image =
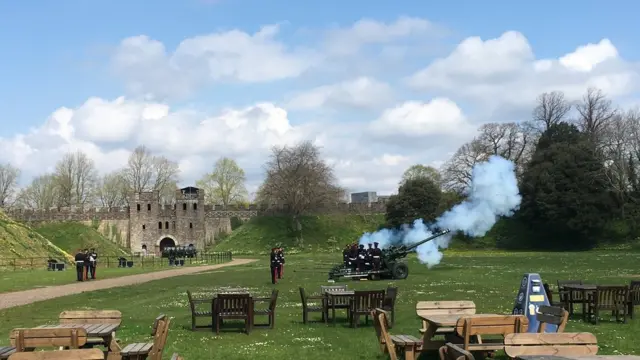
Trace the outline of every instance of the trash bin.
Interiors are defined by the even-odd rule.
[[[185,260],[184,259],[180,259],[179,261],[179,265],[182,266],[184,266]]]
[[[55,264],[55,269],[59,271],[62,271],[66,269],[64,268],[66,268],[64,263],[55,263],[54,266]]]
[[[127,261],[126,264],[126,266],[130,268],[133,267],[134,262],[132,261]]]
[[[49,259],[48,262],[48,266],[47,270],[50,271],[54,271],[56,270],[56,266],[57,260],[53,259]]]
[[[122,268],[126,267],[126,258],[122,257],[118,258],[119,263],[118,266],[118,267],[122,267]]]

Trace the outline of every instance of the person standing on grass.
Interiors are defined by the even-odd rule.
[[[94,248],[92,248],[89,254],[90,266],[90,271],[91,279],[95,279],[96,273],[97,258],[98,256]]]
[[[76,265],[77,281],[83,281],[84,277],[83,278],[84,265],[85,255],[79,248],[76,253],[74,258]]]
[[[278,257],[279,261],[278,272],[278,278],[281,279],[283,275],[284,271],[284,265],[285,261],[284,257],[283,248],[278,248]]]
[[[277,282],[278,260],[277,251],[276,253],[276,248],[272,248],[271,250],[270,259],[270,268],[272,284],[276,284]]]
[[[90,258],[88,249],[84,249],[83,251],[84,255],[84,264],[83,262],[84,267],[83,278],[84,280],[88,280],[89,279],[88,274],[89,274]]]

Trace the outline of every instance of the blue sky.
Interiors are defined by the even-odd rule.
[[[290,114],[289,123],[296,126],[319,121],[323,127],[334,127],[325,119],[346,123],[352,121],[370,121],[384,114],[384,108],[336,108],[330,113],[314,110],[289,109],[282,104],[288,96],[316,87],[348,80],[350,72],[390,84],[397,104],[411,100],[428,101],[434,97],[445,96],[457,103],[476,124],[488,121],[480,118],[496,111],[479,109],[484,102],[467,94],[456,97],[452,89],[430,85],[428,90],[402,87],[403,79],[427,66],[434,60],[448,56],[461,41],[470,36],[479,36],[484,40],[495,38],[510,30],[522,33],[538,59],[557,59],[581,46],[608,38],[627,65],[638,61],[637,39],[638,27],[636,18],[640,5],[629,1],[610,1],[605,4],[594,1],[569,2],[459,1],[440,2],[414,1],[326,1],[179,0],[94,0],[26,1],[0,1],[0,73],[1,135],[7,148],[16,145],[12,138],[40,126],[59,107],[77,108],[92,96],[111,101],[120,96],[140,100],[140,94],[132,94],[128,77],[114,70],[113,59],[121,41],[131,36],[144,35],[163,43],[168,52],[173,52],[183,40],[197,36],[237,29],[252,35],[266,25],[280,24],[275,40],[288,48],[318,48],[328,29],[338,27],[347,29],[362,18],[389,24],[403,16],[424,19],[440,26],[442,31],[420,34],[407,44],[398,39],[398,44],[412,46],[405,57],[391,65],[374,64],[380,55],[380,47],[374,46],[364,50],[361,58],[341,58],[332,62],[337,72],[307,72],[270,81],[209,82],[193,88],[189,95],[158,100],[177,110],[187,108],[208,114],[194,122],[217,114],[225,108],[244,108],[258,102],[269,102],[285,108]],[[442,162],[461,142],[457,138],[450,149],[439,148],[407,150],[407,141],[395,137],[379,142],[371,152],[378,155],[401,156],[420,162]],[[173,153],[177,157],[192,157],[191,163],[226,154],[217,149],[211,152]],[[128,150],[140,141],[130,140],[117,142],[95,142],[99,148]],[[260,171],[257,160],[247,158],[240,148],[230,152],[238,155],[256,177]],[[101,153],[96,162],[121,163],[123,154]],[[371,185],[388,190],[399,174],[394,169],[383,183]],[[185,182],[197,176],[193,165],[185,166]],[[629,84],[624,91],[613,91],[616,95],[635,98]],[[368,179],[361,177],[352,183],[362,191]],[[24,157],[5,155],[5,161],[20,162]],[[43,144],[41,139],[27,145],[32,150]],[[371,69],[357,64],[363,58],[371,63]],[[158,148],[160,152],[171,154],[171,149]],[[345,162],[366,160],[360,156]],[[345,173],[345,177],[359,178],[353,174]],[[85,139],[81,148],[90,148]],[[47,170],[44,162],[37,168]],[[25,174],[32,174],[37,170],[29,169]],[[157,78],[146,90],[157,84]]]

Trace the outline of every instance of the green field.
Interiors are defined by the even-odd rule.
[[[79,249],[88,249],[95,248],[99,255],[104,256],[120,256],[130,254],[127,250],[120,247],[116,244],[105,237],[92,227],[80,223],[72,222],[58,222],[54,223],[48,223],[34,228],[37,232],[68,253],[73,254]]]
[[[340,261],[340,254],[288,255],[284,279],[274,287],[280,291],[276,313],[276,326],[274,330],[254,330],[249,336],[231,328],[218,336],[208,331],[191,332],[186,289],[204,296],[226,286],[245,286],[256,296],[268,296],[274,286],[270,282],[267,259],[248,265],[147,283],[136,286],[91,292],[0,311],[0,333],[6,334],[14,327],[55,323],[59,312],[66,309],[117,309],[123,312],[123,324],[117,335],[124,343],[150,340],[150,329],[154,318],[163,312],[173,318],[164,358],[168,360],[173,352],[178,352],[187,359],[278,359],[290,357],[309,359],[384,359],[378,348],[372,326],[363,324],[357,329],[348,328],[344,312],[338,312],[338,323],[335,327],[318,322],[303,325],[298,287],[303,286],[309,291],[318,292],[320,285],[327,284],[325,271],[319,269],[329,264]],[[637,253],[621,252],[543,253],[467,252],[448,251],[440,265],[430,270],[410,257],[410,278],[400,281],[347,282],[350,287],[357,289],[380,289],[392,285],[400,287],[397,303],[396,325],[390,333],[419,335],[420,320],[415,316],[415,303],[420,300],[473,300],[476,304],[478,313],[510,313],[522,275],[528,272],[539,272],[544,281],[554,285],[558,279],[578,279],[601,284],[628,284],[630,280],[640,278]],[[578,314],[568,324],[566,332],[587,331],[597,335],[601,354],[640,354],[636,339],[640,334],[640,319],[631,320],[626,324],[611,322],[606,315],[598,325],[583,323]],[[9,340],[5,337],[0,340],[0,345],[6,345]],[[303,268],[316,270],[309,272],[294,272]],[[319,313],[311,317],[319,321]],[[422,358],[435,358],[427,354]]]
[[[384,222],[384,215],[363,214],[361,215],[326,215],[302,216],[300,222],[302,226],[301,235],[302,241],[297,240],[292,223],[291,218],[287,216],[262,216],[253,218],[216,244],[213,248],[214,251],[232,251],[239,254],[267,254],[273,246],[281,246],[287,248],[289,253],[301,251],[320,251],[324,252],[341,250],[347,244],[358,240],[364,232],[377,230]]]

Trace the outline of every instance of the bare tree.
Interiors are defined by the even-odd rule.
[[[17,168],[8,163],[6,164],[0,164],[0,208],[3,208],[9,205],[14,199],[15,191],[16,193],[17,182],[20,175],[20,169]]]
[[[46,174],[34,178],[30,184],[26,188],[22,189],[18,195],[17,201],[20,207],[36,210],[37,209],[49,209],[59,204],[56,180],[55,176],[52,174]]]
[[[292,147],[274,147],[269,160],[266,164],[266,174],[264,182],[259,191],[259,197],[264,201],[285,205],[293,219],[299,241],[302,241],[301,233],[302,227],[298,216],[329,205],[334,205],[340,202],[343,191],[337,184],[332,168],[320,158],[320,150],[308,140]]]
[[[442,177],[439,171],[433,167],[420,164],[415,164],[410,167],[403,173],[402,178],[400,184],[402,184],[409,180],[417,179],[422,178],[426,178],[430,179],[439,185],[442,183]]]
[[[92,196],[94,193],[95,184],[97,177],[97,172],[93,161],[84,152],[79,151],[65,154],[62,159],[58,162],[54,173],[60,204],[62,206],[69,206],[73,205],[80,206],[92,201]]]
[[[126,181],[121,170],[104,175],[99,181],[96,187],[96,196],[100,203],[104,207],[111,208],[125,206],[127,197],[126,188]]]
[[[607,127],[618,112],[618,110],[613,107],[612,103],[601,90],[593,88],[589,88],[580,103],[575,106],[579,114],[577,121],[580,130],[588,134],[597,145],[601,145],[602,138],[605,132]]]
[[[537,137],[526,124],[508,123],[489,123],[482,125],[479,129],[480,134],[470,142],[465,144],[459,148],[450,160],[446,162],[442,168],[443,188],[460,192],[467,188],[470,184],[473,167],[476,163],[486,161],[492,155],[498,155],[515,163],[518,174],[521,174],[532,153]]]
[[[246,178],[244,170],[232,159],[224,157],[218,160],[215,164],[212,172],[204,175],[196,184],[199,188],[205,189],[205,201],[210,204],[220,204],[227,206],[231,204],[246,201],[248,194],[245,185]]]
[[[176,186],[178,180],[179,170],[178,164],[162,156],[155,156],[144,146],[138,146],[129,157],[128,164],[123,173],[130,192],[136,193],[150,191],[160,191],[164,197],[173,197]]]
[[[540,131],[543,131],[547,129],[552,125],[556,124],[563,120],[572,107],[565,99],[564,93],[555,91],[550,93],[544,93],[540,95],[537,100],[537,105],[533,111],[533,121],[541,126]]]

